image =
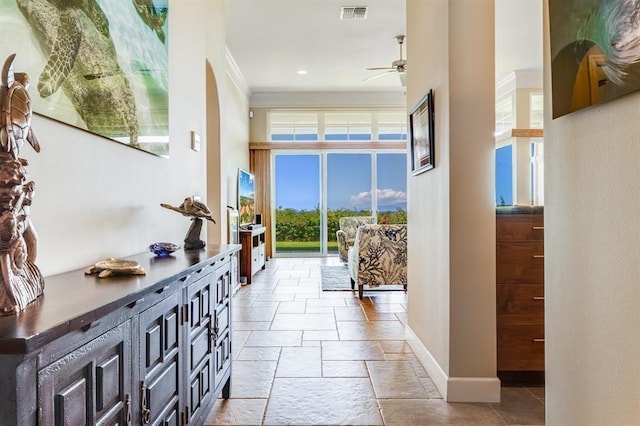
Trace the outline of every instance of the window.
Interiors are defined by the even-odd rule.
[[[318,114],[314,112],[269,112],[270,132],[271,141],[318,141]]]
[[[406,109],[370,110],[279,110],[275,109],[268,112],[268,132],[271,141],[277,142],[288,141],[321,141],[334,142],[338,141],[351,142],[386,141],[402,141],[407,139]]]
[[[513,167],[512,154],[513,152],[512,145],[507,145],[500,148],[496,149],[495,168],[495,188],[496,206],[513,205]]]
[[[529,101],[529,113],[530,117],[529,118],[530,128],[543,128],[544,117],[543,116],[543,93],[531,93]]]

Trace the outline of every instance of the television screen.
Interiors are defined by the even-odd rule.
[[[242,169],[239,169],[238,176],[238,199],[239,221],[240,226],[246,226],[254,223],[255,217],[255,197],[254,176],[250,173]]]

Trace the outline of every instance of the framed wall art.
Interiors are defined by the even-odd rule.
[[[169,152],[168,103],[168,0],[96,0],[80,2],[71,0],[0,0],[0,58],[16,53],[15,67],[29,74],[33,112],[157,155],[167,156]]]
[[[555,0],[549,2],[549,17],[552,83],[552,106],[554,119],[592,105],[600,104],[640,89],[640,3],[636,1],[612,0]]]
[[[416,175],[435,168],[434,132],[434,119],[433,90],[430,90],[409,113],[409,125],[412,175]]]

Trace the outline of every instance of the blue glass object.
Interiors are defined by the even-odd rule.
[[[168,256],[172,253],[180,248],[180,246],[174,244],[169,242],[157,242],[149,246],[149,250],[157,256],[162,257]]]

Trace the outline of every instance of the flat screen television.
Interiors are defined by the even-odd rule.
[[[244,228],[255,223],[255,186],[254,175],[242,169],[238,169],[238,200],[239,222],[239,226]]]

